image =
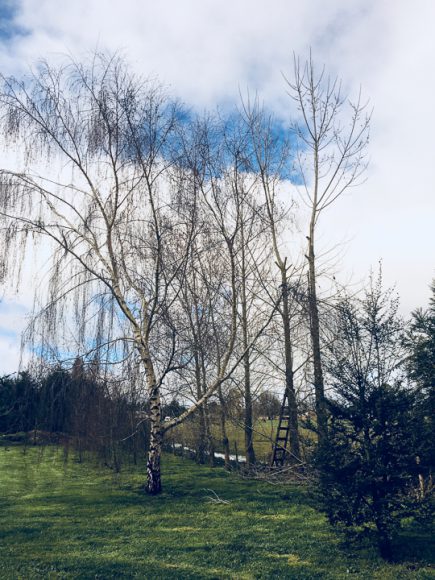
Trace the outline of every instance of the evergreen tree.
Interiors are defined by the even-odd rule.
[[[37,419],[37,410],[39,398],[38,385],[34,378],[28,372],[24,371],[14,377],[10,375],[6,376],[0,378],[0,432],[9,433],[30,431],[36,427]]]
[[[381,555],[386,559],[392,558],[392,537],[404,514],[405,504],[403,500],[416,480],[418,466],[416,462],[418,452],[417,429],[417,418],[415,414],[415,395],[411,389],[405,388],[401,334],[403,324],[397,314],[398,302],[388,293],[383,293],[380,274],[360,301],[345,300],[337,307],[336,328],[336,339],[326,358],[331,389],[328,401],[330,424],[327,447],[322,448],[318,458],[322,502],[332,524],[340,525],[347,529],[376,528]]]
[[[408,365],[409,378],[415,383],[418,399],[418,403],[416,411],[418,415],[421,434],[420,459],[421,474],[429,480],[425,485],[422,481],[423,486],[431,487],[431,479],[435,466],[435,280],[431,286],[432,294],[428,309],[418,309],[413,312],[409,331],[405,338],[405,344],[409,352]]]

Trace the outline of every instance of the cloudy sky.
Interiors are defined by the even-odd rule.
[[[119,2],[100,0],[0,0],[0,71],[18,76],[27,70],[38,57],[55,61],[67,53],[77,58],[96,49],[122,52],[136,69],[146,75],[156,76],[187,104],[200,110],[238,102],[240,92],[256,91],[267,106],[285,120],[291,113],[291,105],[285,91],[282,75],[290,72],[293,52],[305,58],[311,46],[315,61],[341,77],[350,94],[358,92],[360,85],[374,108],[370,148],[370,165],[365,183],[340,200],[321,219],[321,242],[325,249],[339,244],[341,276],[358,284],[372,267],[382,258],[386,285],[397,285],[404,313],[428,302],[428,284],[435,275],[435,196],[434,183],[435,161],[435,115],[432,109],[435,91],[435,37],[432,30],[435,19],[435,2],[428,0],[253,0],[126,0]],[[0,374],[16,370],[19,333],[32,298],[30,289],[23,288],[18,294],[9,291],[0,304]]]

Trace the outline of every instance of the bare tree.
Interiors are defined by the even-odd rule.
[[[124,375],[137,384],[144,382],[150,432],[147,466],[147,492],[155,494],[161,491],[160,459],[163,435],[202,407],[237,368],[274,315],[274,309],[241,352],[234,354],[239,322],[238,317],[237,243],[240,230],[240,211],[235,201],[234,165],[225,139],[215,139],[208,123],[184,123],[184,112],[154,82],[142,81],[131,75],[122,59],[97,55],[87,64],[72,62],[56,69],[42,62],[35,73],[23,80],[2,77],[0,103],[4,143],[22,157],[21,166],[0,170],[0,233],[4,247],[2,272],[13,276],[15,264],[23,261],[29,244],[44,240],[39,246],[41,264],[48,256],[47,269],[43,269],[33,319],[25,338],[37,356],[91,360],[107,374]],[[189,408],[168,422],[161,422],[161,396],[173,373],[187,368],[193,358],[196,365],[197,393]],[[187,284],[204,277],[204,263],[217,257],[226,276],[201,305],[197,300],[194,324],[186,327],[181,301]],[[223,306],[219,350],[215,360],[206,360],[204,350],[198,347],[204,336],[194,336],[194,330],[200,328],[201,309],[209,308],[217,296]],[[216,249],[207,244],[207,222],[218,244]],[[187,333],[193,334],[193,351]]]
[[[274,131],[274,120],[261,109],[257,100],[253,104],[248,100],[243,106],[244,117],[249,131],[251,148],[252,152],[250,156],[252,171],[257,174],[265,201],[266,213],[265,218],[270,234],[270,238],[276,263],[280,276],[281,301],[280,308],[284,341],[285,369],[285,394],[288,401],[289,413],[289,424],[290,450],[292,458],[298,460],[300,456],[300,450],[298,424],[298,409],[294,379],[290,295],[291,275],[297,270],[296,266],[288,263],[288,258],[284,256],[279,237],[279,229],[284,215],[278,199],[278,191],[282,180],[289,154],[287,141]]]
[[[200,384],[201,374],[209,378],[216,375],[225,363],[226,349],[221,337],[231,336],[235,329],[233,341],[234,358],[243,361],[243,371],[239,370],[232,379],[243,384],[245,448],[248,465],[254,463],[251,364],[251,353],[253,345],[273,315],[276,305],[272,303],[258,308],[258,297],[255,291],[255,277],[259,271],[257,260],[264,260],[264,250],[260,249],[260,239],[264,231],[264,223],[261,217],[261,209],[252,193],[255,181],[247,171],[246,154],[246,132],[232,118],[228,124],[225,120],[207,118],[195,124],[188,137],[196,142],[194,148],[188,143],[185,148],[186,156],[183,164],[187,168],[202,196],[202,203],[199,220],[204,224],[194,243],[196,260],[184,290],[185,296],[185,307],[194,339],[196,384]],[[223,446],[229,462],[229,448],[226,430],[227,406],[225,402],[224,391],[220,386],[218,391],[221,408],[221,423]],[[200,417],[200,432],[206,433],[207,418]],[[231,306],[227,319],[220,314]],[[243,379],[238,380],[243,373]]]
[[[239,124],[226,133],[225,141],[230,151],[232,172],[231,179],[231,196],[238,219],[239,227],[234,242],[236,250],[237,270],[240,289],[240,322],[241,348],[244,353],[243,362],[244,431],[246,462],[248,466],[255,464],[256,459],[253,441],[253,412],[252,389],[251,354],[249,349],[252,302],[252,266],[253,244],[258,242],[261,231],[261,223],[258,216],[260,212],[252,192],[255,182],[251,176],[247,176],[246,150],[247,148],[246,133]]]
[[[370,114],[367,113],[367,104],[362,101],[361,92],[355,102],[351,102],[343,95],[339,79],[325,74],[324,68],[318,73],[311,56],[306,62],[301,64],[295,56],[292,80],[286,80],[290,95],[297,107],[299,118],[292,127],[296,140],[295,170],[302,183],[301,194],[309,209],[310,215],[307,240],[308,244],[306,257],[308,265],[308,304],[312,350],[318,434],[320,443],[324,442],[327,436],[327,415],[324,393],[324,382],[321,353],[321,326],[319,318],[318,285],[316,270],[317,264],[315,249],[315,238],[316,228],[320,215],[348,189],[361,183],[366,166],[365,158],[369,135]]]
[[[140,382],[144,377],[149,408],[150,436],[147,465],[147,492],[154,494],[161,491],[160,459],[163,435],[190,415],[211,396],[242,360],[232,360],[237,324],[237,294],[233,235],[225,224],[220,167],[213,174],[210,155],[204,165],[191,172],[182,139],[180,107],[169,99],[158,85],[132,77],[121,59],[97,55],[86,65],[72,62],[56,70],[43,62],[32,76],[22,81],[4,77],[0,96],[3,136],[10,149],[18,145],[26,160],[22,167],[1,171],[0,213],[3,225],[4,271],[14,265],[17,247],[23,251],[32,240],[45,239],[40,253],[49,256],[48,284],[42,284],[33,321],[28,334],[36,352],[43,356],[49,352],[47,345],[55,345],[59,356],[80,352],[83,357],[97,357],[101,366],[129,373],[129,379]],[[228,334],[217,371],[188,410],[164,424],[161,417],[161,391],[170,373],[187,364],[179,327],[179,298],[193,242],[197,235],[198,195],[222,233],[228,255],[230,284],[225,290],[229,313]]]
[[[50,245],[51,266],[49,284],[43,290],[43,305],[31,328],[32,338],[58,344],[68,324],[76,326],[76,344],[63,344],[61,348],[70,352],[78,346],[82,352],[94,351],[112,365],[137,353],[145,371],[151,428],[147,489],[151,494],[160,492],[160,452],[162,435],[160,416],[160,391],[163,379],[172,367],[177,355],[176,335],[173,331],[172,306],[179,289],[177,273],[183,269],[195,228],[194,220],[178,215],[171,205],[170,174],[176,152],[175,138],[179,108],[166,97],[161,88],[150,82],[141,82],[129,74],[121,59],[96,55],[91,63],[84,65],[72,62],[56,70],[43,62],[33,76],[21,81],[4,77],[0,100],[3,112],[3,134],[10,146],[17,142],[27,155],[27,165],[15,171],[2,170],[1,215],[6,226],[4,243],[8,252],[13,241],[23,245],[30,236],[44,238]],[[176,263],[168,248],[175,240],[179,249]],[[73,299],[74,313],[66,314],[67,302]],[[161,358],[156,351],[157,340],[160,348]]]
[[[193,246],[180,297],[180,305],[186,321],[186,352],[192,353],[190,364],[180,370],[180,383],[185,386],[176,395],[195,401],[200,400],[207,390],[208,377],[215,375],[219,365],[220,345],[224,348],[228,326],[219,338],[213,331],[214,318],[219,316],[221,320],[228,321],[228,306],[222,299],[222,290],[227,280],[227,270],[222,261],[222,252],[221,241],[211,232],[212,228],[203,221],[201,229],[203,235],[198,235]],[[214,460],[214,451],[208,402],[207,400],[199,409],[199,426],[196,439],[197,458],[200,463],[204,463],[207,456],[212,465]]]

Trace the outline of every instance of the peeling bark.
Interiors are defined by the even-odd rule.
[[[161,425],[161,412],[160,395],[157,388],[155,387],[153,395],[150,399],[150,439],[147,462],[147,478],[146,489],[147,493],[154,495],[159,494],[162,490],[160,465],[161,467],[161,455],[163,436]]]
[[[147,386],[150,394],[149,398],[150,436],[147,463],[147,478],[146,489],[147,493],[154,495],[159,494],[162,490],[160,465],[161,467],[161,456],[163,437],[163,433],[161,418],[161,406],[160,389],[156,379],[153,363],[147,350],[142,344],[142,351],[145,355],[143,362],[146,370]]]

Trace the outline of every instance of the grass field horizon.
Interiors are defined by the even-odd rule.
[[[315,578],[435,578],[435,572],[431,567],[429,537],[411,525],[399,539],[399,558],[396,564],[387,564],[379,558],[375,545],[370,542],[345,547],[342,538],[333,532],[305,489],[290,485],[277,486],[244,479],[223,469],[199,466],[189,460],[165,454],[163,462],[164,493],[157,497],[146,496],[143,491],[145,466],[127,466],[118,474],[90,460],[78,464],[73,454],[66,459],[62,448],[53,446],[0,446],[0,500],[2,519],[0,534],[1,540],[0,578],[105,578],[294,578],[299,580]],[[219,503],[212,501],[217,496],[225,502]]]

